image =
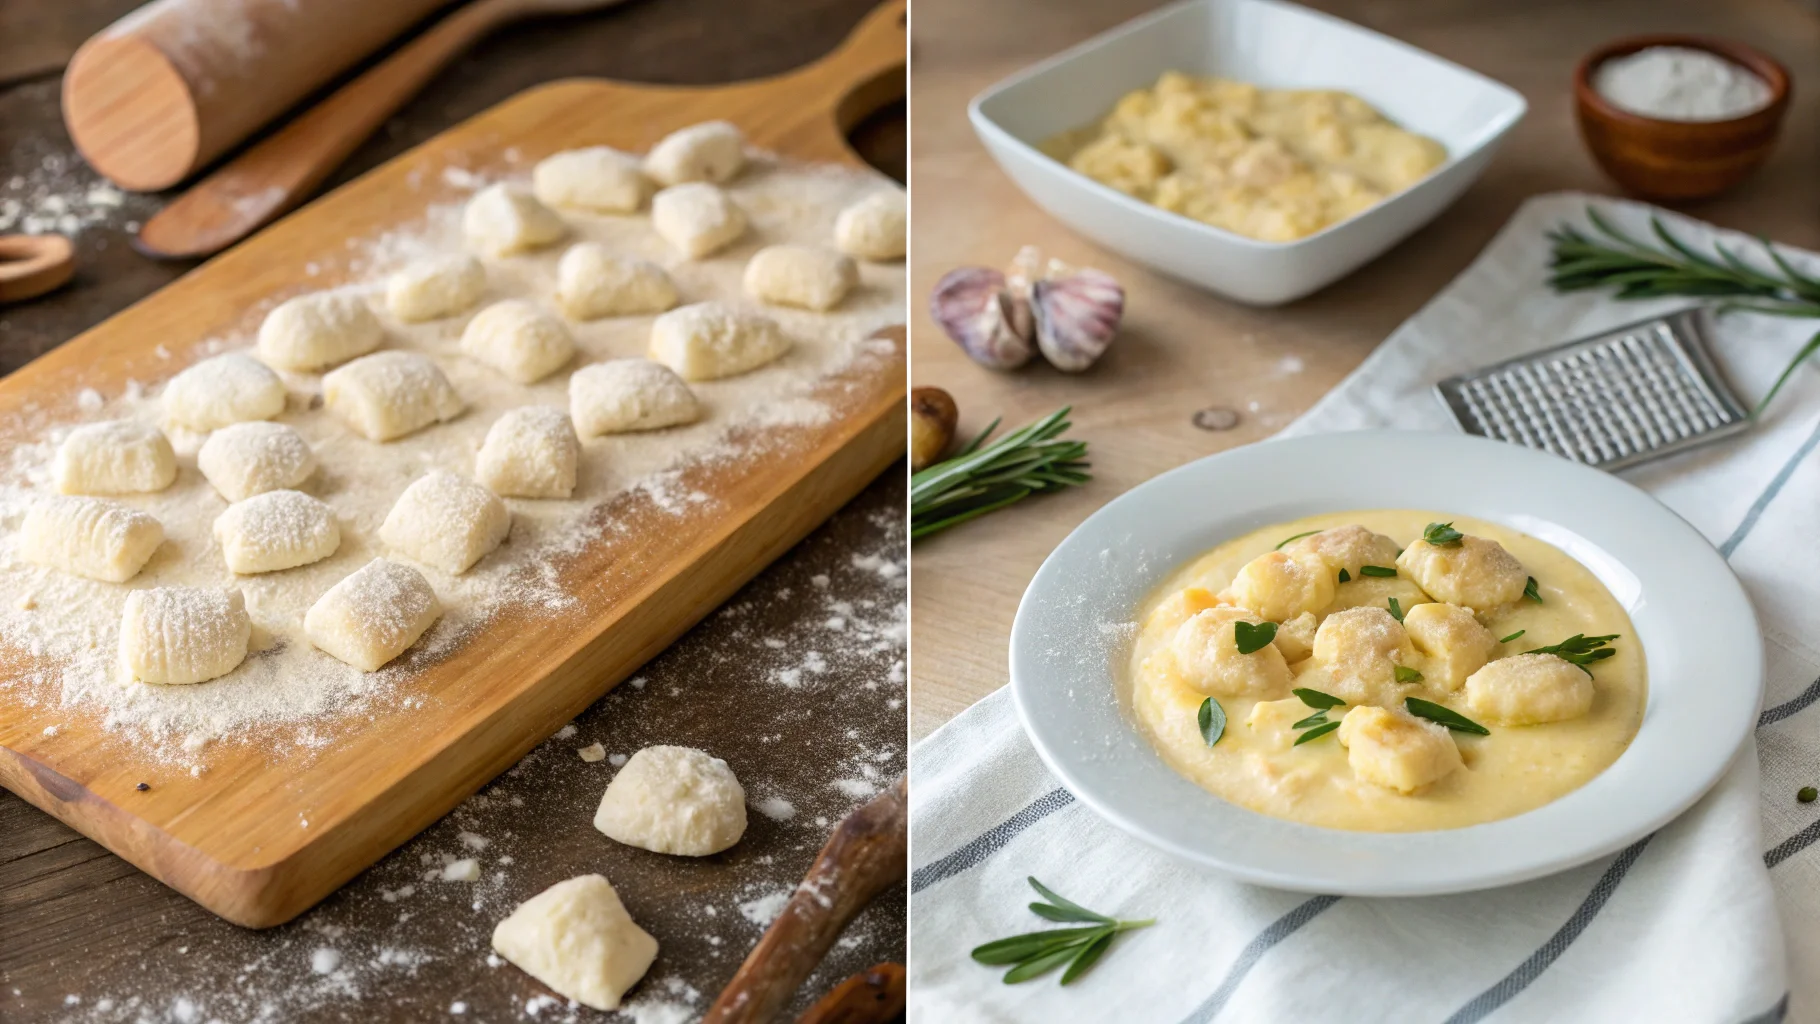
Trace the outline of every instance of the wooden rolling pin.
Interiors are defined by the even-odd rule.
[[[118,186],[135,191],[159,191],[183,180],[448,1],[434,0],[154,0],[88,40],[72,58],[63,81],[62,108],[72,140],[90,165]]]

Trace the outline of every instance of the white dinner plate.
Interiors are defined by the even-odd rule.
[[[1348,895],[1401,896],[1470,891],[1544,876],[1616,851],[1672,820],[1715,784],[1749,733],[1760,711],[1764,672],[1759,627],[1745,592],[1721,556],[1697,531],[1645,492],[1609,474],[1515,445],[1457,434],[1374,431],[1299,437],[1256,444],[1193,462],[1149,481],[1111,502],[1078,527],[1045,561],[1024,595],[1011,633],[1011,681],[1020,718],[1040,757],[1074,795],[1113,824],[1153,846],[1248,882],[1283,889]],[[1177,567],[1222,542],[1262,527],[1322,512],[1382,508],[1430,510],[1491,520],[1550,543],[1590,569],[1626,609],[1646,657],[1648,697],[1639,734],[1617,761],[1586,785],[1543,807],[1499,821],[1456,829],[1395,834],[1335,830],[1275,819],[1226,802],[1171,770],[1121,708],[1113,686],[1135,634],[1134,615],[1142,599]]]

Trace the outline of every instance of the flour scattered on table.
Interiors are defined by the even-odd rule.
[[[775,892],[741,903],[738,908],[742,916],[754,924],[767,927],[783,910],[788,903],[792,894],[790,890]]]

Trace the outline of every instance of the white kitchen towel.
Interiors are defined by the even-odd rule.
[[[1024,737],[1007,690],[995,692],[913,749],[911,1022],[1365,1022],[1733,1022],[1820,1019],[1820,849],[1820,804],[1798,804],[1795,793],[1820,777],[1820,623],[1820,456],[1820,368],[1801,369],[1762,422],[1740,437],[1623,472],[1697,527],[1728,558],[1756,605],[1764,637],[1715,637],[1713,642],[1765,646],[1769,686],[1756,737],[1713,791],[1679,819],[1614,856],[1535,882],[1467,895],[1397,899],[1313,897],[1244,885],[1170,858],[1109,826],[1058,786]],[[1384,427],[1456,430],[1430,389],[1442,377],[1689,304],[1687,300],[1623,303],[1603,294],[1554,295],[1545,287],[1546,231],[1563,221],[1584,224],[1589,201],[1630,230],[1646,233],[1652,208],[1577,194],[1553,194],[1529,200],[1475,262],[1286,433],[1300,434]],[[1028,911],[1030,874],[1089,908],[1127,918],[1156,917],[1156,926],[1123,936],[1090,975],[1063,990],[1052,976],[1010,987],[967,955],[975,944],[1044,926]],[[1735,314],[1720,320],[1714,348],[1730,380],[1753,403],[1817,326],[1814,322]],[[1663,212],[1664,222],[1691,242],[1753,248],[1752,240]],[[1796,264],[1820,275],[1820,256],[1793,254]]]

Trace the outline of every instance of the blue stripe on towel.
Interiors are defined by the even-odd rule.
[[[911,893],[917,893],[936,883],[958,874],[982,862],[1007,844],[1014,837],[1044,817],[1073,803],[1075,797],[1065,789],[1057,788],[1043,795],[995,827],[951,853],[915,871],[911,881]]]
[[[1730,537],[1719,546],[1719,553],[1728,560],[1734,551],[1752,531],[1763,513],[1786,484],[1800,464],[1820,442],[1820,424],[1817,424],[1806,440],[1786,462],[1752,505]]]
[[[1217,1016],[1249,972],[1267,951],[1294,933],[1304,925],[1339,901],[1341,896],[1323,895],[1309,899],[1273,922],[1246,945],[1232,965],[1218,988],[1192,1012],[1180,1024],[1205,1024]]]

